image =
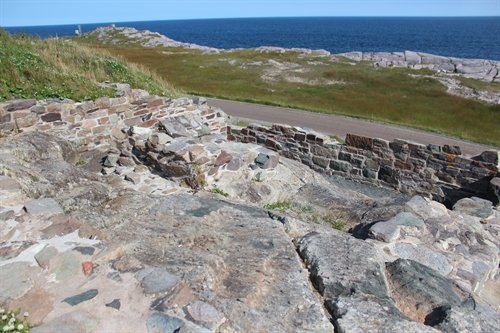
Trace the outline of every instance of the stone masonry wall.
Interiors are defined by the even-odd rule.
[[[129,89],[122,97],[110,98],[106,97],[100,98],[95,101],[81,102],[75,102],[71,100],[17,100],[0,103],[0,135],[7,135],[13,132],[42,131],[55,131],[72,141],[76,141],[81,149],[92,149],[110,142],[109,138],[123,138],[124,132],[132,126],[138,131],[142,128],[148,128],[165,125],[167,134],[175,136],[177,128],[188,128],[199,133],[226,133],[226,114],[219,109],[213,108],[206,104],[206,100],[199,98],[182,98],[174,100],[167,98],[149,95],[146,91]]]
[[[401,140],[388,141],[348,134],[345,144],[334,143],[328,137],[296,127],[275,124],[270,128],[257,125],[251,125],[245,128],[228,128],[228,139],[234,141],[256,143],[278,152],[285,157],[300,161],[315,170],[327,174],[335,174],[364,180],[375,184],[388,186],[407,194],[418,194],[442,201],[452,200],[472,194],[496,200],[491,194],[490,180],[498,174],[498,151],[487,151],[471,159],[463,157],[459,147],[431,145],[427,146]]]

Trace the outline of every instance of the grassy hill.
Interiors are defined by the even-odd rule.
[[[114,91],[100,87],[99,83],[105,81],[128,83],[134,88],[144,89],[155,94],[169,96],[177,94],[170,84],[141,65],[132,64],[103,50],[92,49],[69,40],[55,39],[41,39],[25,35],[10,36],[6,31],[0,29],[0,100],[16,98],[70,98],[78,101],[114,95]]]

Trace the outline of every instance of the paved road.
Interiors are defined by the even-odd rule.
[[[460,146],[465,155],[476,155],[485,150],[499,148],[477,144],[432,133],[414,129],[407,128],[402,126],[390,125],[337,115],[315,113],[301,110],[263,105],[233,101],[214,99],[208,99],[208,104],[220,108],[230,115],[239,118],[254,120],[258,122],[287,124],[311,129],[328,135],[332,134],[344,138],[347,133],[392,140],[398,138],[420,143],[425,144],[431,143],[441,145],[447,144]]]

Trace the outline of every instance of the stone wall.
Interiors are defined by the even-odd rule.
[[[207,133],[226,133],[226,114],[219,109],[212,108],[206,104],[206,100],[199,98],[182,98],[174,100],[150,95],[146,92],[141,90],[128,90],[122,97],[110,98],[106,97],[100,98],[95,101],[81,102],[75,102],[71,100],[17,100],[0,103],[0,135],[7,135],[14,132],[43,131],[57,132],[71,141],[76,141],[80,149],[91,149],[110,142],[109,138],[124,138],[124,132],[132,127],[138,132],[142,128],[149,128],[157,126],[164,126],[167,133],[175,138],[179,134],[175,131],[188,129],[200,134]]]
[[[497,201],[497,197],[493,195],[490,180],[498,174],[498,151],[487,151],[476,157],[469,159],[462,156],[459,147],[430,145],[426,146],[402,140],[389,141],[348,134],[345,144],[336,143],[326,136],[296,127],[275,124],[270,128],[257,125],[251,125],[245,128],[228,128],[228,140],[261,144],[288,158],[300,161],[318,172],[354,178],[380,185],[388,186],[407,194],[418,194],[452,204],[458,198],[475,195]]]

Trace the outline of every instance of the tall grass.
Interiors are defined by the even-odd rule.
[[[98,97],[114,95],[114,91],[102,87],[98,84],[104,81],[127,83],[134,88],[144,89],[154,94],[165,96],[173,96],[179,94],[169,83],[141,65],[129,63],[121,57],[113,56],[108,51],[92,49],[74,42],[62,39],[42,39],[25,35],[10,36],[6,31],[0,29],[0,100],[16,98],[70,98],[76,100],[83,100],[94,99]]]

